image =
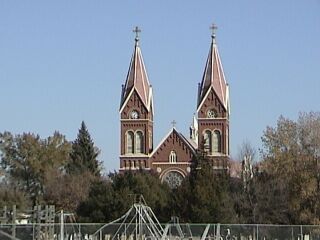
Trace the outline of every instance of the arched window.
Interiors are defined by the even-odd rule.
[[[126,144],[127,144],[126,147],[126,153],[132,154],[133,152],[134,154],[134,133],[132,131],[128,131],[126,134],[126,141],[127,139]]]
[[[215,130],[213,134],[213,147],[212,149],[214,153],[221,152],[221,135],[219,131],[217,130]]]
[[[204,151],[207,152],[211,153],[212,145],[212,135],[210,130],[206,130],[204,134]]]
[[[139,132],[136,132],[136,142],[135,147],[136,145],[135,153],[143,153],[143,133],[141,131],[137,131]]]
[[[169,162],[172,163],[176,163],[177,161],[177,156],[175,151],[171,151],[169,157]]]

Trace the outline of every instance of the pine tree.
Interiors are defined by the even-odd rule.
[[[67,166],[67,172],[71,174],[81,174],[85,172],[89,172],[96,176],[100,176],[100,163],[97,159],[100,151],[97,147],[95,147],[84,121],[82,121],[81,126],[78,133],[77,138],[72,144],[72,150],[70,156],[70,162]]]
[[[199,152],[194,158],[192,168],[190,175],[186,180],[187,182],[182,187],[188,186],[182,194],[186,194],[188,201],[187,209],[183,208],[185,216],[181,218],[196,223],[215,222],[235,222],[236,220],[234,216],[235,214],[233,210],[233,203],[230,192],[230,179],[228,173],[223,171],[219,172],[212,167],[212,162],[203,152]]]

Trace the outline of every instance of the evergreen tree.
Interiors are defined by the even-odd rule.
[[[138,194],[142,194],[148,206],[150,206],[154,213],[161,222],[167,222],[170,218],[170,214],[167,210],[170,194],[169,196],[170,189],[166,184],[162,184],[158,176],[149,172],[146,172],[142,171],[133,172],[129,171],[122,173],[116,173],[110,174],[108,178],[106,179],[101,178],[93,182],[90,188],[89,197],[81,203],[77,210],[80,221],[93,222],[108,222],[118,218],[124,214],[133,205],[133,195]]]
[[[96,176],[100,176],[100,163],[97,159],[100,151],[97,147],[95,147],[88,130],[83,120],[77,137],[77,138],[72,144],[72,150],[70,156],[70,161],[67,167],[67,172],[71,174],[81,174],[85,172],[89,172]]]
[[[174,197],[175,201],[173,204],[175,211],[172,212],[180,217],[181,221],[185,222],[204,223],[208,223],[219,222],[223,223],[236,221],[235,214],[233,210],[233,202],[230,193],[230,184],[229,186],[230,179],[227,172],[219,172],[213,169],[211,161],[206,157],[204,153],[199,153],[193,160],[190,176],[187,178],[177,190]]]

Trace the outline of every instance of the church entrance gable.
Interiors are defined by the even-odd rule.
[[[173,128],[171,131],[164,139],[154,151],[151,156],[151,159],[154,164],[159,163],[164,164],[162,163],[171,164],[177,164],[190,163],[194,154],[194,150],[189,143],[187,143],[184,137]]]
[[[174,127],[172,129],[159,145],[154,151],[151,156],[150,161],[151,159],[152,169],[160,175],[162,181],[164,176],[169,170],[173,170],[182,174],[183,178],[190,172],[190,167],[192,159],[195,153],[195,149],[191,145]],[[177,173],[166,176],[170,180],[173,175],[178,177]]]

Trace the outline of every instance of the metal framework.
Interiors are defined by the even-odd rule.
[[[162,239],[165,232],[155,215],[150,207],[146,205],[145,201],[142,195],[134,195],[134,202],[130,209],[126,212],[123,216],[116,220],[103,226],[94,233],[94,236],[98,239],[103,239],[103,234],[108,232],[108,228],[113,227],[116,225],[117,227],[110,239],[114,240],[123,239]]]

